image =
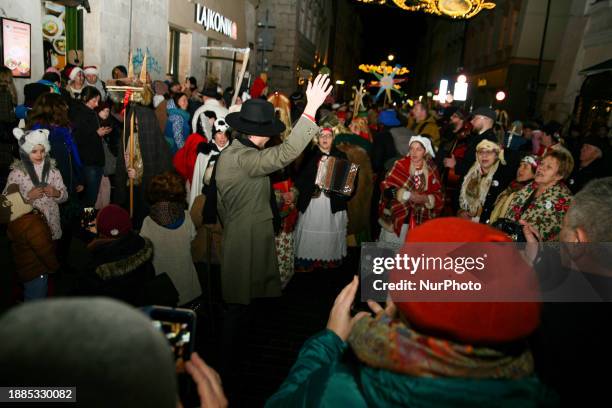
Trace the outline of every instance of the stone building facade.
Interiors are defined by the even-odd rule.
[[[612,1],[608,0],[589,1],[585,0],[574,0],[571,5],[570,18],[562,40],[563,46],[559,54],[551,75],[551,82],[555,86],[545,93],[542,110],[546,119],[552,119],[565,123],[573,122],[580,125],[584,131],[596,125],[606,125],[612,128]]]

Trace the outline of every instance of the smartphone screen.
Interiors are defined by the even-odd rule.
[[[171,348],[175,359],[176,373],[185,373],[184,363],[189,360],[191,354],[194,350],[195,322],[195,315],[193,311],[186,309],[169,308],[157,306],[153,306],[145,309],[152,320],[153,326],[159,330],[166,338]]]

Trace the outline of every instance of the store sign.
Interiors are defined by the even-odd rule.
[[[3,65],[9,68],[12,72],[13,77],[31,78],[31,27],[29,23],[25,23],[5,18],[1,18],[2,36],[2,59]]]
[[[219,13],[199,4],[196,4],[196,23],[203,26],[205,30],[211,30],[222,34],[232,39],[237,39],[237,24],[228,18]]]

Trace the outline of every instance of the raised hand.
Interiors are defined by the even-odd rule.
[[[323,103],[327,97],[331,92],[333,88],[330,84],[330,80],[328,75],[323,75],[319,74],[313,81],[308,83],[306,92],[307,100],[307,104],[305,108],[304,113],[313,117],[315,116],[318,109]]]

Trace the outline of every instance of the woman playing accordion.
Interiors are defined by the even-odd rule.
[[[403,244],[408,230],[422,223],[439,215],[444,205],[443,195],[438,172],[432,159],[435,155],[429,138],[414,135],[409,142],[409,154],[396,162],[381,185],[382,196],[379,205],[379,222],[382,227],[379,242],[386,242]]]

